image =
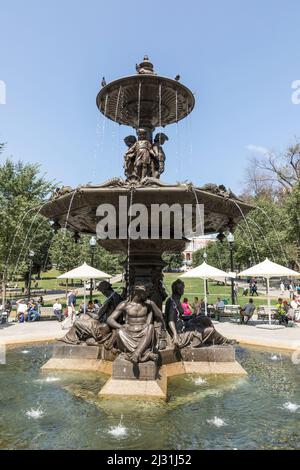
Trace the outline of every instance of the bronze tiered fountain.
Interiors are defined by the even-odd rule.
[[[124,163],[126,179],[113,178],[99,185],[89,185],[76,188],[62,188],[55,193],[49,203],[44,206],[41,212],[48,218],[54,220],[56,227],[65,227],[76,233],[87,233],[95,234],[97,222],[96,210],[99,205],[107,203],[114,205],[119,222],[119,196],[127,197],[129,208],[130,202],[143,204],[149,208],[151,204],[192,204],[194,213],[197,209],[197,203],[204,206],[204,234],[221,233],[235,226],[251,207],[238,199],[222,185],[206,184],[202,188],[196,187],[191,183],[166,184],[161,181],[160,176],[164,168],[165,155],[162,146],[165,134],[159,133],[153,144],[153,133],[156,128],[177,122],[186,117],[194,108],[195,100],[192,92],[178,81],[160,76],[156,74],[150,62],[146,56],[142,63],[137,66],[137,74],[119,79],[104,85],[97,96],[96,103],[101,113],[117,123],[133,127],[139,136],[137,141],[134,136],[129,136],[125,140],[129,148],[125,155]],[[163,294],[161,285],[163,262],[160,256],[165,252],[183,252],[187,239],[174,239],[171,234],[170,239],[130,240],[130,264],[126,263],[128,291],[137,280],[148,280],[153,283],[156,301],[161,305]],[[98,240],[98,243],[111,252],[128,254],[128,239],[117,239]],[[156,150],[153,164],[147,164],[148,150],[136,149],[140,143]],[[140,165],[130,164],[136,157],[138,151]],[[117,225],[117,234],[122,228]]]
[[[111,253],[123,253],[128,256],[125,263],[126,299],[131,298],[136,284],[152,285],[148,298],[161,308],[166,295],[163,285],[163,272],[164,263],[161,255],[165,252],[182,252],[188,240],[184,234],[179,238],[171,228],[169,239],[163,236],[163,220],[159,219],[157,230],[159,234],[158,238],[151,239],[151,218],[148,222],[149,232],[147,239],[131,239],[127,229],[130,213],[120,214],[119,197],[124,196],[127,202],[127,209],[133,204],[143,204],[151,215],[151,205],[178,204],[183,208],[188,203],[192,208],[191,216],[194,225],[199,204],[204,207],[204,234],[219,233],[221,237],[226,230],[231,230],[252,207],[240,200],[222,185],[207,184],[202,187],[196,187],[190,182],[171,184],[163,183],[160,178],[165,166],[165,156],[163,145],[168,138],[163,132],[158,132],[153,138],[154,129],[178,122],[190,114],[195,104],[193,93],[179,81],[180,77],[172,79],[157,75],[150,60],[145,56],[143,61],[136,68],[136,74],[118,79],[107,84],[104,79],[96,100],[97,107],[104,116],[120,124],[130,126],[135,129],[137,136],[130,135],[124,139],[127,149],[124,158],[125,178],[113,178],[99,185],[88,185],[75,188],[65,187],[57,189],[49,201],[41,210],[42,214],[54,221],[54,228],[64,227],[76,234],[81,233],[95,234],[98,222],[97,209],[101,204],[110,204],[115,208],[117,224],[115,238],[98,238],[98,243]],[[144,381],[136,379],[135,385],[123,387],[125,383],[119,375],[112,378],[102,394],[145,395],[166,396],[166,384],[150,391],[150,382],[162,375],[166,376],[178,373],[211,370],[211,362],[222,364],[219,373],[244,373],[241,367],[236,363],[232,346],[212,346],[210,355],[207,347],[199,348],[196,354],[192,347],[180,357],[170,344],[164,351],[160,351],[160,369],[155,368],[155,376],[150,374],[147,392],[142,388],[138,389],[136,383]],[[111,362],[119,360],[118,355],[103,349],[103,346],[69,346],[61,344],[55,347],[53,357],[43,368],[76,368],[76,362],[80,369],[93,368],[111,373],[114,369]],[[133,378],[126,368],[124,379]],[[120,375],[120,364],[114,368]],[[126,237],[121,235],[126,224]],[[142,376],[147,379],[147,372]]]

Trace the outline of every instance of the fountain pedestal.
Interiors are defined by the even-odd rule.
[[[45,371],[52,370],[77,370],[81,371],[88,370],[106,374],[111,376],[99,392],[99,398],[109,398],[122,396],[136,398],[167,399],[167,393],[168,377],[185,374],[216,375],[228,375],[243,376],[248,374],[235,359],[235,349],[230,345],[206,346],[198,348],[187,347],[179,351],[172,346],[160,351],[158,365],[151,361],[135,366],[124,358],[122,354],[118,355],[106,350],[103,346],[72,345],[56,342],[53,348],[53,355],[41,369]]]

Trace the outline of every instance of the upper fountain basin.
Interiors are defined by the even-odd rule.
[[[97,96],[96,101],[98,109],[108,118],[118,123],[130,126],[136,129],[141,128],[153,129],[156,127],[162,127],[177,122],[187,116],[194,109],[195,101],[193,94],[188,88],[177,81],[172,79],[152,74],[138,74],[131,76],[125,77],[115,80],[103,87]]]

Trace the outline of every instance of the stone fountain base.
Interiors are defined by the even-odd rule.
[[[171,346],[160,352],[158,364],[151,361],[134,365],[125,358],[122,354],[118,355],[106,350],[103,346],[88,346],[84,344],[75,346],[58,342],[54,344],[53,357],[43,365],[42,370],[66,370],[93,371],[107,374],[112,376],[99,392],[99,397],[104,398],[120,397],[151,398],[167,399],[167,389],[168,377],[184,374],[219,375],[247,375],[247,373],[235,359],[235,350],[231,345],[217,346],[210,346],[198,348],[187,347],[179,351]]]

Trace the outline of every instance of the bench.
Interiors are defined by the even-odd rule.
[[[215,317],[218,321],[222,318],[232,318],[239,319],[240,317],[240,305],[225,305],[224,308],[220,308],[216,309],[215,313]]]

